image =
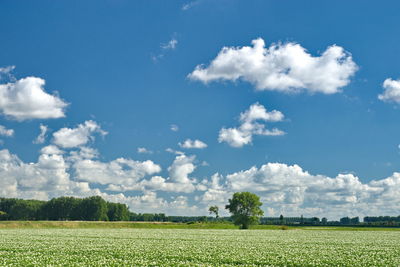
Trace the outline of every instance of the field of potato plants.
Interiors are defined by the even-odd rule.
[[[0,266],[135,266],[400,266],[400,231],[361,231],[299,230],[205,230],[183,229],[0,229]]]

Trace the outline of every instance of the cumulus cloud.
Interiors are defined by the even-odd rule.
[[[278,122],[284,120],[284,115],[279,111],[274,110],[269,112],[266,110],[264,106],[258,103],[255,103],[249,107],[249,109],[244,112],[240,114],[240,119],[241,125],[236,128],[222,128],[219,133],[219,137],[218,140],[220,143],[225,142],[229,144],[230,146],[239,148],[252,142],[253,135],[276,136],[283,135],[286,133],[276,128],[274,128],[271,130],[264,128],[266,127],[265,123],[260,122]]]
[[[184,155],[178,155],[168,169],[169,173],[169,177],[166,179],[162,177],[158,176],[153,177],[148,181],[144,181],[143,184],[150,189],[157,190],[175,192],[181,192],[190,193],[196,190],[195,183],[196,185],[197,180],[188,176],[194,171],[196,167],[194,164],[195,156],[188,156]]]
[[[43,154],[48,154],[59,155],[64,154],[64,151],[60,150],[57,146],[53,145],[49,145],[44,147],[39,151]]]
[[[107,132],[101,129],[100,125],[93,121],[89,120],[84,122],[83,124],[78,124],[77,128],[63,128],[53,133],[53,143],[64,148],[69,148],[78,147],[87,144],[89,141],[94,139],[93,134],[97,133],[103,136],[107,134]]]
[[[315,57],[310,54],[299,44],[290,42],[283,44],[273,44],[268,48],[265,47],[265,43],[263,39],[259,38],[252,41],[253,46],[233,47],[224,47],[208,66],[198,65],[193,72],[188,75],[190,79],[200,81],[204,83],[223,80],[234,81],[241,80],[249,82],[255,86],[257,90],[272,90],[290,93],[298,92],[304,90],[310,93],[318,93],[331,94],[340,92],[340,88],[344,87],[350,82],[350,78],[356,71],[358,67],[353,61],[351,55],[345,51],[342,47],[334,45],[327,48],[320,57]]]
[[[207,144],[197,139],[195,140],[187,139],[182,143],[178,143],[178,144],[181,148],[192,149],[202,149],[207,147]]]
[[[48,154],[44,153],[39,156],[38,162],[34,163],[25,163],[19,159],[16,155],[11,154],[8,150],[0,150],[0,183],[2,186],[0,190],[0,194],[7,197],[19,197],[30,198],[45,199],[56,194],[61,194],[72,191],[74,186],[69,179],[69,175],[67,171],[67,164],[61,155],[55,154]]]
[[[26,163],[19,159],[16,155],[12,154],[6,149],[0,150],[0,195],[3,197],[13,197],[29,199],[38,199],[47,200],[54,197],[65,196],[85,197],[94,195],[98,195],[109,201],[114,201],[127,204],[134,212],[163,212],[174,215],[196,214],[200,215],[199,210],[195,205],[190,205],[187,196],[180,195],[172,197],[167,200],[158,196],[156,192],[148,191],[144,191],[136,196],[127,196],[122,193],[109,194],[97,188],[93,188],[91,183],[84,181],[77,181],[72,177],[75,171],[74,162],[79,161],[87,157],[92,157],[96,152],[92,149],[87,149],[83,148],[79,151],[75,151],[72,158],[66,155],[54,145],[50,145],[43,148],[37,162]],[[132,174],[141,176],[145,172],[150,173],[161,170],[157,166],[148,162],[139,163],[127,160],[117,160],[108,163],[108,167],[100,166],[103,171],[100,178],[104,179],[105,174],[115,175],[117,181]],[[137,172],[132,172],[129,168],[138,168]],[[95,171],[91,174],[98,174]]]
[[[12,137],[14,134],[14,130],[12,129],[7,129],[5,126],[1,125],[0,126],[0,136]]]
[[[165,178],[161,176],[154,176],[148,179],[137,180],[129,184],[124,181],[124,183],[115,183],[115,178],[113,183],[109,185],[107,189],[111,191],[129,191],[134,190],[155,191],[178,192],[190,193],[195,191],[196,189],[197,180],[188,176],[194,171],[196,167],[194,163],[195,156],[177,155],[170,167],[168,167],[169,177]]]
[[[150,161],[141,162],[123,158],[107,162],[97,161],[98,152],[91,148],[82,147],[69,153],[64,152],[54,145],[43,147],[37,162],[24,162],[6,149],[0,150],[0,196],[7,197],[46,199],[61,196],[71,196],[84,197],[92,195],[99,195],[110,201],[115,201],[128,204],[134,212],[164,212],[168,214],[203,215],[207,213],[206,208],[211,205],[217,205],[222,208],[235,191],[250,191],[260,196],[267,216],[283,214],[287,216],[325,216],[333,220],[344,216],[391,215],[398,214],[398,203],[400,199],[400,173],[395,172],[389,177],[364,183],[355,174],[339,174],[334,177],[311,174],[297,165],[289,165],[281,163],[270,163],[225,175],[217,173],[200,181],[192,177],[196,168],[194,156],[178,155],[168,169],[168,178],[152,175],[161,171],[161,167]],[[136,195],[122,193],[130,190],[136,190]],[[107,190],[100,189],[99,184],[107,185]],[[160,190],[165,193],[157,195]],[[106,193],[112,190],[116,193]],[[173,192],[169,196],[167,192]]]
[[[396,204],[400,197],[399,191],[400,187],[400,173],[395,173],[390,177],[380,180],[375,180],[368,183],[362,183],[359,178],[352,174],[340,174],[333,178],[322,175],[312,175],[297,165],[288,165],[280,163],[267,163],[259,168],[255,167],[230,174],[225,177],[216,173],[207,185],[207,189],[199,200],[205,204],[215,203],[221,205],[226,202],[227,197],[231,196],[233,192],[242,191],[249,191],[258,194],[268,207],[268,211],[289,216],[298,216],[302,213],[306,216],[327,216],[333,219],[337,219],[344,216],[358,216],[392,214],[397,214]],[[274,216],[270,213],[265,216]]]
[[[45,142],[46,136],[48,129],[48,127],[46,125],[40,124],[40,133],[37,137],[33,142],[35,144],[43,144]]]
[[[20,121],[30,119],[51,119],[65,117],[65,109],[68,104],[66,103],[56,95],[49,94],[44,90],[45,80],[35,77],[27,77],[16,81],[4,84],[0,84],[0,112],[7,117],[13,119]]]
[[[400,103],[400,80],[394,80],[389,78],[385,80],[383,84],[384,91],[382,94],[378,95],[378,99],[379,99],[386,102],[393,102]]]
[[[161,167],[150,160],[144,161],[142,162],[124,158],[118,158],[109,162],[103,162],[90,158],[78,158],[73,165],[75,176],[78,180],[83,181],[107,185],[109,184],[125,186],[131,190],[140,190],[140,186],[138,184],[141,178],[157,173],[161,171]]]

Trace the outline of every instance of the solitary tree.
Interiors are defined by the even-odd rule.
[[[210,206],[209,209],[209,213],[211,214],[215,214],[217,220],[219,217],[219,210],[218,206]]]
[[[262,204],[258,196],[252,193],[248,192],[238,192],[234,193],[232,199],[229,199],[229,204],[225,208],[232,214],[232,218],[234,222],[234,224],[240,226],[241,229],[248,229],[251,224],[255,224],[259,222],[259,218],[263,215],[263,211],[259,208]]]

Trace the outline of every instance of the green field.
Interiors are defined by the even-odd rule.
[[[331,231],[313,228],[308,230],[298,229],[284,231],[280,230],[183,229],[87,228],[67,228],[63,229],[53,228],[9,228],[0,230],[0,266],[160,266],[400,266],[400,231],[361,231],[341,230]]]

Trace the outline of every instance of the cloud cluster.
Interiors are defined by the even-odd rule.
[[[318,57],[314,57],[307,52],[301,45],[295,43],[273,44],[268,48],[265,47],[265,43],[263,39],[259,38],[252,41],[253,46],[235,47],[224,47],[208,66],[198,65],[193,72],[188,75],[190,79],[200,81],[204,83],[222,80],[235,81],[240,79],[249,82],[255,86],[257,90],[273,90],[291,93],[297,92],[301,90],[305,90],[310,93],[318,93],[331,94],[339,92],[341,88],[345,86],[350,82],[350,78],[356,71],[358,67],[353,61],[351,55],[345,51],[342,47],[334,45],[329,47]]]
[[[181,148],[190,149],[202,149],[207,147],[207,144],[197,139],[195,140],[187,139],[182,143],[178,143],[178,144]]]
[[[385,80],[383,84],[384,92],[378,96],[379,99],[386,102],[391,102],[400,103],[400,80],[394,80],[389,78]]]
[[[392,214],[397,214],[396,206],[400,198],[400,173],[396,173],[385,179],[372,181],[364,184],[355,176],[351,174],[340,174],[333,178],[322,175],[312,175],[305,171],[298,165],[289,165],[278,163],[267,163],[259,168],[253,167],[249,169],[230,174],[225,177],[217,174],[213,176],[207,190],[199,200],[207,204],[214,203],[222,206],[233,192],[242,191],[251,191],[261,196],[264,210],[268,210],[267,216],[279,216],[279,214],[286,214],[292,216],[298,216],[302,213],[306,216],[327,216],[333,219],[348,215],[353,216]]]
[[[56,95],[47,94],[44,89],[45,82],[43,79],[35,77],[27,77],[16,81],[4,84],[0,84],[0,112],[9,118],[21,121],[29,119],[51,119],[65,117],[65,109],[68,104],[66,103]]]
[[[284,120],[284,115],[279,111],[274,110],[270,112],[267,111],[264,106],[258,103],[255,103],[249,107],[249,109],[244,112],[240,114],[240,119],[241,125],[236,128],[222,128],[219,133],[218,142],[227,142],[230,146],[239,148],[252,142],[253,135],[276,136],[285,134],[285,132],[275,128],[271,130],[265,128],[266,124],[262,122],[278,122]]]
[[[196,186],[197,180],[188,176],[194,171],[196,167],[193,163],[195,159],[194,155],[189,157],[183,154],[177,156],[169,168],[168,167],[169,177],[164,179],[162,176],[153,176],[148,179],[143,179],[141,180],[137,179],[135,183],[128,183],[125,181],[119,181],[115,179],[108,185],[108,190],[113,191],[130,191],[134,190],[151,191],[179,192],[190,193],[196,191]]]
[[[54,145],[50,145],[42,148],[37,162],[25,163],[6,149],[0,150],[0,196],[6,197],[31,198],[44,200],[60,196],[71,196],[82,197],[94,195],[99,195],[110,201],[116,201],[128,204],[135,212],[165,212],[178,215],[190,214],[201,214],[195,205],[189,205],[187,196],[180,195],[172,197],[168,200],[158,197],[156,191],[183,192],[190,192],[194,190],[192,183],[197,181],[187,176],[196,168],[193,164],[194,157],[178,156],[169,169],[170,177],[159,182],[159,178],[155,176],[150,179],[142,179],[146,176],[160,172],[162,167],[150,161],[139,162],[128,159],[121,158],[108,162],[101,162],[94,159],[98,154],[96,150],[86,147],[82,147],[67,154]],[[95,187],[99,184],[108,184],[113,188],[121,187],[117,190],[122,192],[124,188],[132,187],[130,190],[139,190],[143,192],[135,196],[127,196],[121,193],[110,194]]]
[[[87,144],[89,141],[94,139],[93,134],[97,133],[103,136],[107,134],[107,132],[101,129],[100,125],[93,121],[89,120],[84,122],[83,124],[79,124],[76,128],[63,128],[53,133],[53,143],[61,147],[66,148],[71,148],[81,146]]]
[[[198,180],[192,176],[196,169],[195,156],[178,155],[168,168],[168,177],[153,176],[161,171],[161,167],[152,161],[137,161],[125,158],[120,158],[106,162],[97,159],[98,153],[95,149],[84,147],[66,153],[53,144],[42,148],[37,162],[25,163],[6,149],[0,150],[0,195],[4,197],[12,197],[46,199],[66,195],[82,197],[93,195],[99,195],[110,201],[116,201],[128,204],[135,212],[166,212],[170,214],[180,214],[193,215],[206,214],[208,205],[217,205],[222,208],[235,191],[248,191],[256,193],[261,197],[267,216],[278,216],[282,213],[286,216],[326,216],[331,219],[337,219],[343,216],[358,216],[392,214],[397,214],[400,197],[400,173],[394,173],[389,177],[364,183],[354,174],[340,174],[335,177],[311,174],[297,165],[289,165],[281,163],[270,163],[225,175],[216,173],[209,178]],[[170,192],[170,195],[162,194],[158,195],[158,192]]]

